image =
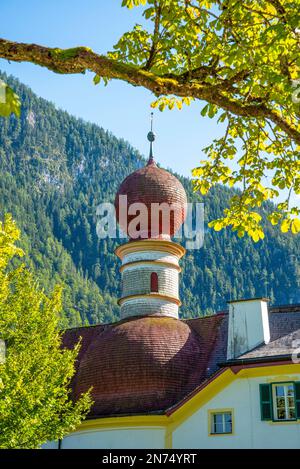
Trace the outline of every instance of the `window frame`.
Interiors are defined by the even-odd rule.
[[[296,391],[295,381],[281,381],[277,382],[272,382],[268,383],[271,387],[271,398],[272,416],[272,420],[274,423],[289,422],[294,422],[298,420],[297,413]],[[275,418],[276,414],[277,416],[278,409],[276,405],[277,404],[276,399],[276,386],[285,386],[287,385],[292,385],[293,387],[294,395],[293,393],[294,404],[295,416],[294,418],[282,419]],[[285,401],[285,411],[290,407],[286,407],[286,398]]]
[[[158,273],[156,272],[151,272],[150,277],[150,293],[159,293],[159,280]]]
[[[234,409],[232,408],[227,408],[225,409],[212,409],[208,410],[208,435],[211,436],[227,436],[234,435]],[[227,414],[231,414],[231,432],[220,432],[222,433],[217,432],[213,432],[214,421],[214,417],[216,414],[220,414],[224,415]]]

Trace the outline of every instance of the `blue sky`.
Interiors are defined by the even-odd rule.
[[[33,42],[54,47],[73,47],[79,45],[87,46],[99,53],[105,53],[112,48],[122,34],[131,28],[137,22],[142,22],[141,11],[138,7],[130,10],[121,7],[121,0],[0,0],[1,37],[22,42]],[[149,127],[150,104],[153,100],[151,93],[141,88],[136,88],[119,81],[110,82],[107,87],[92,84],[93,74],[79,75],[59,75],[32,64],[8,62],[0,59],[0,69],[17,77],[32,88],[35,93],[55,103],[57,107],[66,110],[74,115],[95,123],[113,132],[116,136],[125,138],[144,155],[149,152],[146,137]],[[171,168],[181,174],[190,176],[190,172],[204,156],[201,150],[215,137],[221,135],[222,130],[214,120],[202,117],[200,113],[203,103],[198,102],[180,111],[155,111],[154,129],[157,136],[155,144],[155,157],[164,167]]]

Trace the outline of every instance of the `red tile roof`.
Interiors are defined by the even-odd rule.
[[[173,405],[199,385],[207,375],[207,367],[218,336],[219,325],[223,320],[222,315],[209,318],[186,321],[165,317],[149,317],[135,318],[113,324],[67,330],[64,335],[64,346],[71,347],[82,337],[82,346],[78,360],[78,370],[73,383],[73,393],[75,399],[93,385],[92,395],[94,400],[91,417],[138,413],[160,412]]]
[[[176,405],[194,392],[216,373],[220,370],[219,363],[226,364],[228,325],[228,314],[223,312],[214,316],[185,320],[181,320],[165,317],[137,317],[111,324],[86,327],[66,330],[63,337],[63,346],[71,349],[82,337],[82,344],[77,363],[77,372],[73,381],[73,394],[75,399],[92,386],[94,403],[89,418],[104,416],[155,413],[162,413]],[[270,361],[282,353],[291,353],[291,341],[300,331],[300,312],[289,313],[282,310],[270,315],[271,342],[267,345],[263,345],[250,352],[252,358],[269,357]]]
[[[164,203],[170,205],[174,204],[175,208],[170,217],[170,225],[166,232],[160,215],[157,228],[158,232],[156,238],[162,235],[173,236],[175,232],[179,229],[185,218],[187,198],[184,188],[178,179],[166,170],[157,167],[155,163],[149,163],[146,166],[130,174],[121,184],[116,196],[115,201],[116,213],[117,219],[123,231],[127,234],[127,227],[130,222],[137,215],[129,215],[125,223],[119,220],[119,195],[126,195],[128,207],[132,204],[137,203],[143,203],[147,207],[148,219],[143,223],[148,224],[148,236],[142,236],[151,238],[151,230],[153,223],[151,208],[151,204],[159,204]],[[168,211],[166,211],[166,216],[168,215]]]

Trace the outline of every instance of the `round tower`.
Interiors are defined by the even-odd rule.
[[[94,418],[101,416],[126,415],[159,411],[172,406],[181,400],[199,384],[203,371],[201,366],[203,353],[196,333],[187,322],[178,319],[178,311],[180,304],[178,289],[180,269],[179,262],[185,251],[183,247],[172,241],[172,237],[184,221],[186,210],[186,194],[182,185],[173,175],[157,166],[153,157],[152,144],[155,138],[151,128],[148,138],[150,142],[150,157],[146,166],[129,175],[120,186],[115,203],[118,223],[128,235],[129,241],[116,249],[116,255],[121,259],[122,293],[119,303],[121,308],[121,321],[98,328],[91,328],[89,344],[83,353],[73,386],[75,399],[92,387],[93,406],[90,415]],[[127,205],[125,215],[121,213],[120,198],[126,199]],[[140,212],[139,222],[135,224],[135,210],[138,204],[143,204],[137,208]],[[157,205],[164,207],[157,219]],[[169,224],[163,221],[169,215]],[[131,231],[131,223],[136,229]]]
[[[172,241],[171,237],[178,231],[185,219],[187,199],[185,191],[179,180],[168,172],[156,166],[153,156],[152,144],[155,138],[152,129],[147,136],[150,143],[150,155],[147,165],[131,174],[122,182],[116,196],[115,203],[117,219],[122,229],[129,236],[129,242],[118,247],[115,252],[122,262],[121,270],[122,280],[122,295],[118,302],[121,308],[121,319],[138,316],[170,316],[178,319],[178,310],[180,305],[179,292],[179,275],[180,271],[179,260],[185,253],[185,249],[180,245]],[[120,206],[126,199],[126,211]]]

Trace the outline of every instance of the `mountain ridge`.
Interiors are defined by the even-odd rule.
[[[142,166],[146,160],[128,143],[115,137],[95,124],[74,117],[45,100],[36,96],[30,89],[14,78],[0,72],[0,77],[10,85],[19,94],[22,104],[21,118],[0,119],[0,213],[11,211],[24,235],[22,243],[29,256],[30,264],[36,271],[47,292],[58,282],[65,286],[64,312],[63,325],[68,326],[101,322],[111,322],[118,319],[119,309],[116,302],[120,292],[119,264],[113,250],[121,240],[98,240],[96,233],[96,206],[102,202],[113,202],[115,193],[122,180],[130,173]],[[193,193],[190,180],[177,175],[186,189],[189,201],[205,202],[205,235],[203,248],[197,251],[188,251],[182,263],[183,271],[180,282],[181,310],[182,317],[194,317],[224,309],[227,300],[240,297],[269,296],[273,304],[288,303],[300,301],[300,282],[299,237],[280,233],[277,227],[265,226],[266,238],[255,245],[250,239],[240,239],[229,230],[217,233],[207,228],[207,221],[220,216],[232,192],[226,187],[216,187],[206,198]]]

